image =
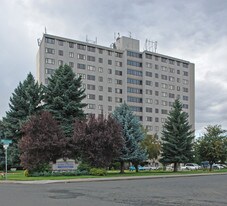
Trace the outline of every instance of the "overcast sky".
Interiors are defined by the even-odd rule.
[[[36,55],[38,48],[37,39],[42,37],[46,27],[47,33],[84,41],[87,34],[89,39],[98,39],[98,44],[109,46],[114,40],[114,33],[119,33],[126,36],[131,32],[132,37],[140,40],[141,49],[143,49],[146,38],[154,41],[158,41],[158,53],[160,53],[187,60],[195,64],[196,96],[196,125],[197,135],[202,133],[204,126],[211,124],[220,124],[227,130],[227,0],[117,0],[15,0],[1,0],[0,13],[1,28],[0,37],[0,67],[1,71],[0,92],[0,118],[3,117],[8,109],[9,98],[19,82],[24,80],[30,71],[36,76]]]

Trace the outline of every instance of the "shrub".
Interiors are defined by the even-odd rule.
[[[88,172],[89,174],[91,167],[89,164],[85,163],[80,163],[77,168],[77,170],[81,172],[84,171]]]
[[[29,177],[30,175],[28,170],[27,168],[24,172],[25,177]]]
[[[90,171],[90,175],[99,176],[103,176],[107,175],[107,171],[105,169],[97,168],[92,168]]]

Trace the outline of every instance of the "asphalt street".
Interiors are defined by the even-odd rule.
[[[64,183],[42,184],[0,184],[0,206],[130,206],[176,206],[222,206],[227,205],[227,175],[213,175],[211,176],[177,177],[169,178],[146,179],[134,180],[109,181],[97,182],[80,182]]]

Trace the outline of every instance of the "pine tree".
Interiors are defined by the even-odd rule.
[[[75,74],[69,66],[65,65],[60,67],[55,72],[49,79],[49,83],[45,89],[45,107],[48,111],[52,113],[55,119],[60,122],[64,132],[67,137],[72,137],[73,131],[73,125],[75,118],[79,118],[79,119],[84,117],[84,113],[83,108],[87,105],[81,102],[86,96],[84,93],[85,90],[81,87],[82,83],[81,78],[82,77],[76,78]]]
[[[33,171],[41,171],[47,167],[51,161],[55,162],[58,158],[62,158],[64,154],[66,144],[64,135],[56,120],[54,120],[52,116],[49,112],[45,111],[40,114],[35,116],[30,117],[29,121],[24,124],[22,129],[23,131],[23,136],[19,143],[19,147],[21,152],[21,156],[20,157],[22,166],[26,169]]]
[[[132,162],[136,164],[136,165],[140,162],[141,162],[147,158],[145,150],[141,148],[141,142],[144,138],[144,134],[142,130],[142,127],[136,117],[130,109],[128,105],[124,102],[121,106],[116,108],[113,114],[113,117],[119,122],[122,127],[123,135],[122,133],[125,142],[121,152],[122,154],[120,158],[118,160],[121,164],[121,173],[124,173],[124,163],[127,162]]]
[[[13,139],[13,144],[11,144],[8,151],[9,155],[9,163],[17,166],[20,162],[19,158],[18,143],[22,136],[22,132],[21,129],[23,124],[27,121],[30,116],[35,114],[42,110],[43,91],[43,87],[36,82],[32,74],[30,72],[22,83],[20,82],[18,86],[14,91],[10,100],[9,106],[10,110],[6,112],[6,116],[3,120],[5,130],[4,134],[6,139]]]
[[[172,110],[170,111],[166,121],[163,126],[162,137],[163,142],[162,145],[162,157],[160,161],[164,163],[164,164],[169,163],[174,163],[174,172],[178,171],[177,170],[177,165],[180,163],[185,163],[189,161],[192,157],[193,153],[192,151],[194,135],[194,131],[192,131],[188,121],[188,114],[182,110],[182,105],[178,98],[174,103],[173,106]]]
[[[79,155],[82,159],[82,161],[89,163],[92,167],[105,168],[109,166],[113,160],[119,157],[121,153],[121,149],[123,145],[123,140],[121,130],[121,126],[117,123],[115,119],[109,117],[107,119],[100,118],[96,119],[93,114],[88,121],[76,121],[74,129],[74,136],[73,140],[75,145],[74,147]]]

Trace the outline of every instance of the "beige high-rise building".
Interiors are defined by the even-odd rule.
[[[161,134],[162,126],[175,99],[179,98],[183,105],[184,110],[189,114],[189,122],[194,128],[195,120],[195,93],[194,70],[194,64],[188,61],[145,50],[140,52],[140,44],[139,40],[123,36],[117,38],[115,43],[108,47],[46,34],[44,34],[39,46],[37,57],[37,79],[44,84],[48,84],[48,79],[60,65],[68,64],[78,76],[82,76],[83,86],[86,90],[87,98],[83,101],[88,104],[85,110],[86,113],[101,114],[107,115],[115,110],[115,108],[125,101],[129,105],[143,125],[147,128],[150,133],[156,133]]]

